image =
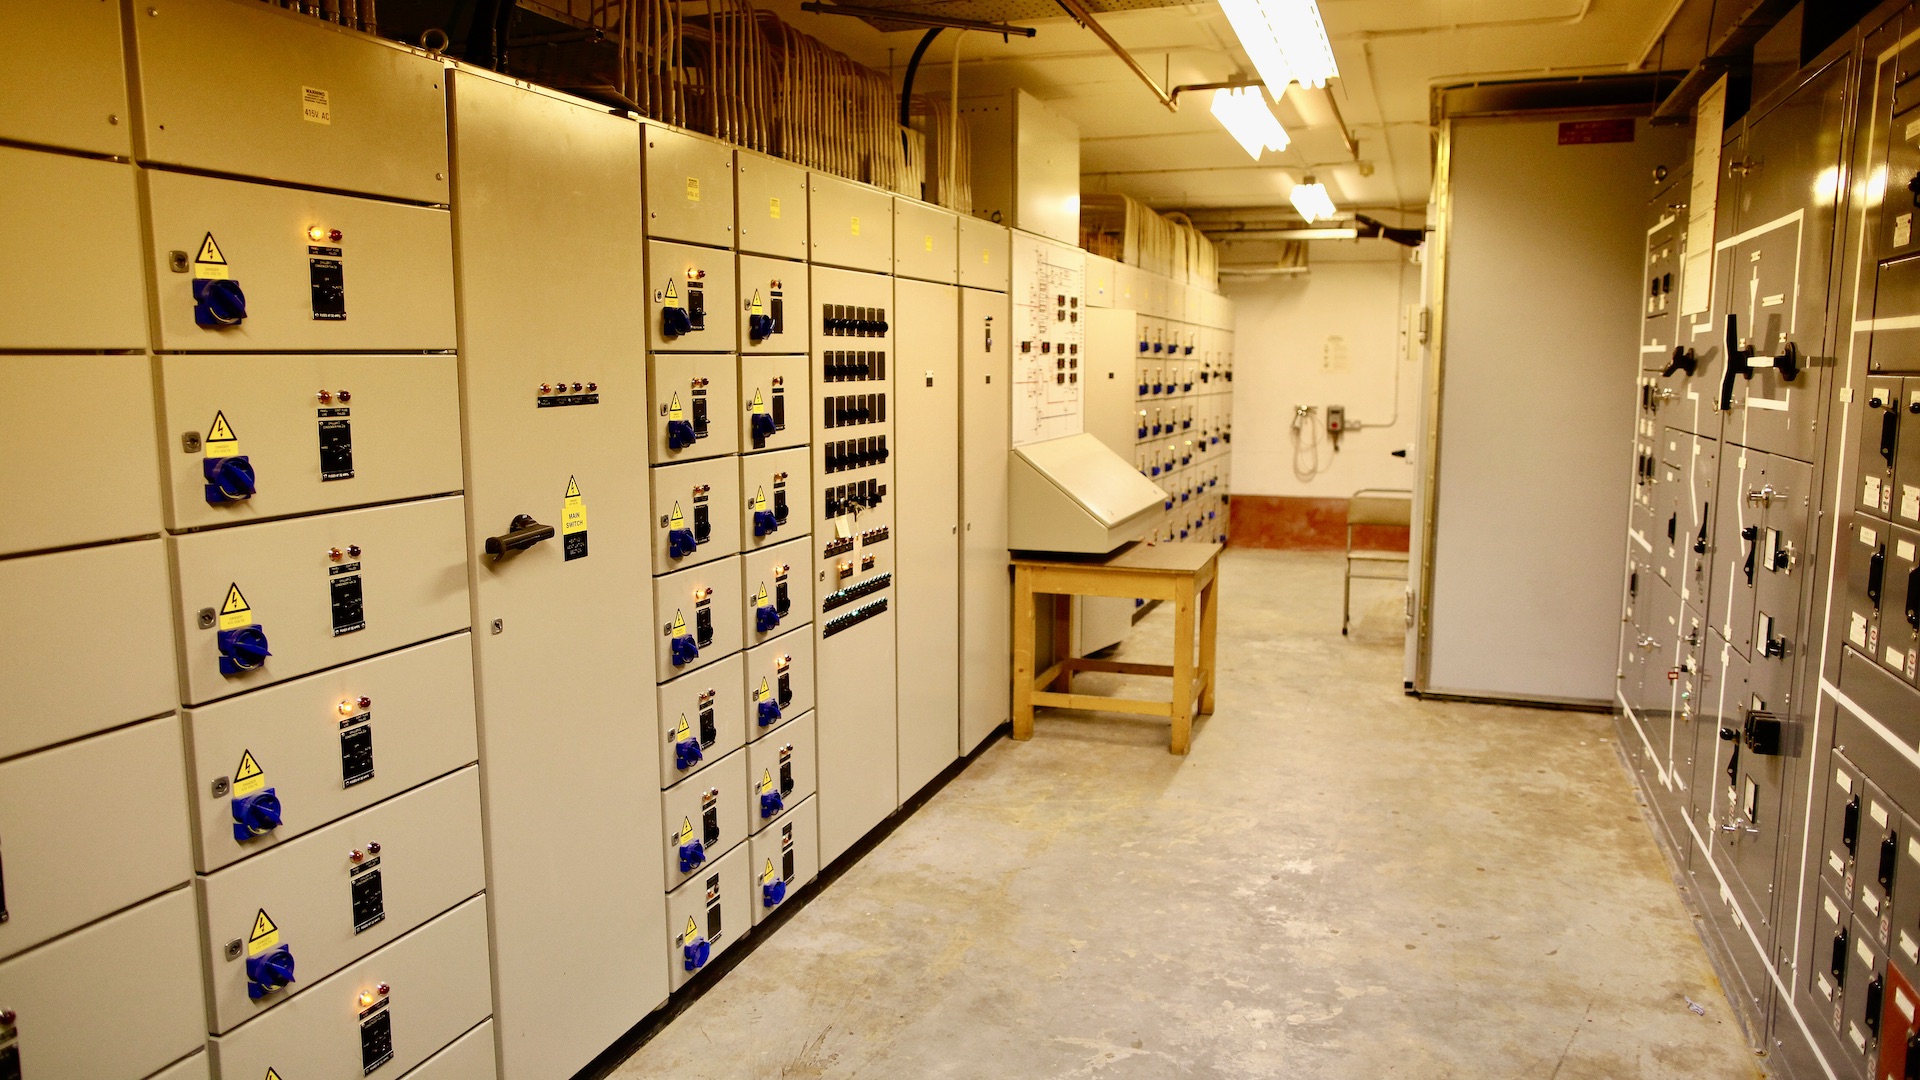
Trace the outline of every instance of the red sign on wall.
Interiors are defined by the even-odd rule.
[[[1580,145],[1608,143],[1633,142],[1635,137],[1635,121],[1630,118],[1561,122],[1558,129],[1558,145]]]

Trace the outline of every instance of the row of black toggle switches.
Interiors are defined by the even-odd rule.
[[[834,350],[823,353],[823,375],[827,382],[874,380],[886,379],[886,353],[882,351],[848,351]]]
[[[887,492],[886,486],[873,479],[833,487],[826,492],[824,502],[825,516],[830,519],[851,513],[878,508],[884,500]]]
[[[823,399],[823,426],[831,428],[886,421],[886,395],[882,393],[866,394],[829,396]]]
[[[821,609],[823,613],[841,607],[886,588],[891,584],[891,573],[883,572],[827,594],[823,599]]]
[[[823,309],[823,331],[826,336],[843,336],[874,337],[885,336],[889,328],[885,308],[856,307],[850,305],[824,304]]]
[[[888,598],[884,597],[824,623],[822,637],[829,637],[885,612],[888,606]]]
[[[890,455],[886,436],[834,441],[826,444],[824,450],[825,472],[830,473],[887,463]]]

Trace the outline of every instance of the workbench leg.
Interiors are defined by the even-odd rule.
[[[1072,612],[1074,598],[1070,595],[1060,594],[1052,597],[1053,605],[1052,661],[1057,663],[1070,659],[1073,654]],[[1048,689],[1054,692],[1071,693],[1073,671],[1063,667]]]
[[[1024,567],[1015,566],[1013,595],[1014,611],[1012,736],[1017,740],[1029,740],[1032,736],[1034,715],[1032,697],[1034,692],[1036,615],[1031,571]]]
[[[1217,685],[1216,648],[1219,596],[1217,575],[1206,585],[1200,596],[1201,613],[1199,666],[1203,682],[1199,712],[1211,716],[1215,707],[1215,690]]]
[[[1189,753],[1194,696],[1195,596],[1192,580],[1188,578],[1177,581],[1175,591],[1173,682],[1172,691],[1170,752],[1179,756]]]

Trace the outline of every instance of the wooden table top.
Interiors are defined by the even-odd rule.
[[[1015,556],[1012,561],[1016,565],[1040,568],[1081,569],[1116,569],[1190,575],[1199,572],[1215,559],[1223,548],[1220,543],[1179,542],[1154,544],[1136,543],[1108,555],[1079,558],[1056,556],[1043,558]]]

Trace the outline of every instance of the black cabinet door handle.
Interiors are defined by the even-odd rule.
[[[1695,554],[1705,554],[1707,550],[1707,532],[1710,509],[1710,504],[1703,504],[1701,525],[1693,546]]]
[[[1729,313],[1727,317],[1726,334],[1726,363],[1723,375],[1720,396],[1720,411],[1730,411],[1733,388],[1733,381],[1736,375],[1751,378],[1750,359],[1752,355],[1751,349],[1742,346],[1738,336],[1738,320],[1736,314]]]
[[[1746,582],[1750,587],[1754,582],[1755,562],[1757,548],[1758,526],[1750,525],[1741,530],[1741,537],[1747,546],[1744,568]]]
[[[1920,630],[1920,564],[1916,564],[1909,572],[1904,614],[1910,626],[1916,630]]]
[[[487,538],[485,542],[485,552],[497,559],[511,552],[524,550],[542,541],[550,539],[556,534],[553,526],[539,523],[529,514],[515,515],[510,524],[510,531],[504,534]]]
[[[1891,405],[1882,414],[1879,451],[1889,468],[1894,465],[1897,449],[1897,438],[1899,415],[1897,408]]]
[[[1866,592],[1876,611],[1879,609],[1883,593],[1886,553],[1882,546],[1870,558]]]

